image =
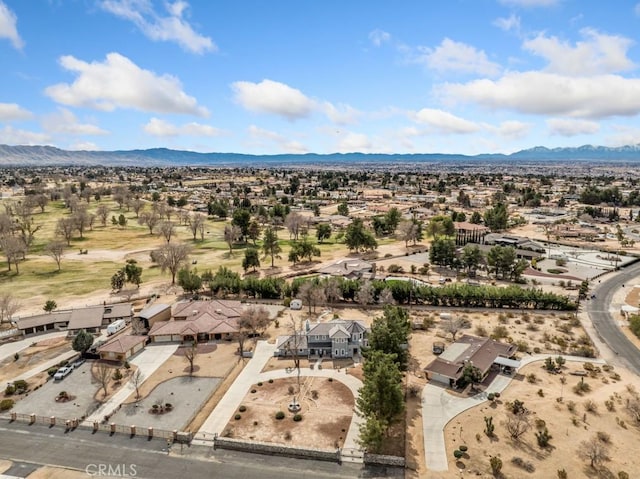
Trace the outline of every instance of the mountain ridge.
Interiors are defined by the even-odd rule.
[[[238,166],[246,163],[270,165],[285,164],[290,165],[315,163],[322,161],[328,164],[369,162],[386,163],[420,163],[451,161],[473,162],[485,160],[498,162],[513,159],[529,161],[560,161],[564,160],[583,161],[599,160],[610,161],[640,162],[640,144],[615,147],[584,145],[577,147],[564,147],[548,148],[544,146],[537,146],[509,154],[489,153],[474,155],[435,153],[409,153],[397,154],[375,153],[340,153],[320,154],[316,153],[259,155],[251,154],[211,152],[205,153],[165,148],[101,151],[67,150],[45,145],[18,145],[14,146],[1,144],[0,149],[0,166],[198,166]]]

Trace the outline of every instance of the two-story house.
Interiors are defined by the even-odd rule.
[[[310,358],[355,358],[362,354],[362,348],[368,346],[367,337],[369,328],[360,321],[335,319],[328,322],[314,324],[308,321],[305,322],[304,331],[297,337],[293,335],[278,337],[277,346],[277,356],[292,356],[296,349],[298,355]]]

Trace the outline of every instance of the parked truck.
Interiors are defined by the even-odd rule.
[[[107,326],[107,334],[110,336],[123,329],[126,327],[126,322],[124,319],[120,319],[113,322]]]

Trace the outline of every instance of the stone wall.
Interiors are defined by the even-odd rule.
[[[405,467],[406,461],[404,457],[364,453],[364,463],[370,465],[381,465],[401,467]]]
[[[340,462],[340,457],[339,450],[326,450],[301,448],[279,444],[275,444],[221,437],[214,438],[214,449],[218,448],[234,450],[253,453],[275,455],[289,457],[319,460],[334,462]]]

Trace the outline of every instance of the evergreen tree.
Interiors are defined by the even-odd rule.
[[[274,258],[280,258],[279,254],[282,250],[279,244],[278,239],[277,233],[274,228],[269,227],[264,230],[263,240],[262,251],[265,257],[271,257],[271,267],[274,268]]]

